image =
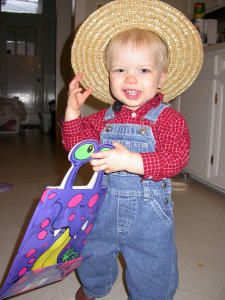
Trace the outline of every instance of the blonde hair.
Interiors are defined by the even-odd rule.
[[[130,46],[138,50],[144,47],[147,47],[156,60],[156,64],[160,67],[160,71],[167,73],[168,69],[168,50],[166,45],[164,41],[155,33],[148,30],[135,28],[121,32],[111,39],[111,40],[107,46],[105,52],[105,64],[108,71],[110,67],[110,61],[113,53],[114,53],[123,47]]]

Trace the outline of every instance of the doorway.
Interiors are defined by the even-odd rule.
[[[18,97],[23,103],[26,111],[27,117],[23,124],[30,125],[40,125],[40,114],[49,112],[49,102],[55,99],[55,43],[56,17],[55,0],[45,0],[43,3],[43,12],[40,14],[28,13],[0,12],[1,16],[0,25],[0,40],[1,44],[0,51],[0,96],[8,98]]]

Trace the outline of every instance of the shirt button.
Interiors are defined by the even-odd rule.
[[[132,117],[133,118],[134,118],[138,115],[134,112],[133,111],[131,115]]]

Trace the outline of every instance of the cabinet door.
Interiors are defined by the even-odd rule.
[[[181,95],[180,108],[181,113],[183,114],[188,124],[191,140],[191,147],[190,158],[189,163],[186,169],[189,173],[206,181],[210,174],[210,161],[212,145],[210,141],[210,137],[212,134],[213,129],[212,122],[212,100],[215,88],[215,81],[212,79],[204,79],[199,78],[186,92]]]
[[[198,179],[218,189],[225,191],[225,105],[225,51],[220,51],[215,53],[206,53],[205,55],[203,67],[198,78],[188,90],[180,96],[180,99],[175,107],[177,109],[184,115],[188,123],[191,139],[191,150],[189,164],[185,170]]]
[[[225,53],[219,56],[219,77],[217,80],[217,96],[215,106],[215,123],[213,135],[213,145],[212,152],[213,162],[211,166],[210,181],[211,183],[224,190],[225,190],[225,78]]]

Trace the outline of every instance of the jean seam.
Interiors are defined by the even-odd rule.
[[[173,223],[173,221],[168,217],[159,204],[155,198],[153,198],[150,202],[152,207],[155,212],[160,218],[163,222],[165,224],[168,226],[171,226]]]

